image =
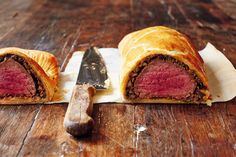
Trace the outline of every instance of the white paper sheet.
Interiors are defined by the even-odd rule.
[[[199,52],[205,63],[206,67],[206,71],[207,77],[209,81],[209,86],[210,92],[212,96],[213,102],[223,102],[228,101],[232,99],[236,96],[236,71],[232,63],[228,60],[224,54],[215,48],[212,44],[208,43],[206,47],[203,50],[199,51]]]
[[[212,44],[208,43],[204,49],[199,52],[205,63],[207,76],[209,81],[209,86],[212,97],[214,102],[221,102],[228,101],[232,99],[236,96],[236,71],[234,67],[230,61],[224,56],[224,54],[217,50]],[[119,76],[121,69],[121,64],[122,60],[118,49],[112,48],[101,48],[99,50],[103,57],[107,67],[108,75],[110,79],[110,86],[108,90],[102,91],[97,91],[97,92],[94,98],[94,103],[119,102],[124,102],[122,99],[119,88]],[[81,61],[84,52],[75,52],[69,62],[66,68],[64,73],[61,74],[60,85],[60,91],[63,96],[62,100],[56,100],[49,103],[53,103],[68,102],[71,96],[73,87],[75,84]]]

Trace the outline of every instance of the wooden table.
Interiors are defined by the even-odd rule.
[[[216,103],[211,107],[200,105],[179,105],[157,104],[153,105],[147,104],[136,105],[128,104],[98,104],[94,106],[94,113],[95,125],[92,135],[81,139],[75,139],[67,134],[62,126],[67,104],[45,105],[0,106],[0,156],[4,157],[21,156],[92,156],[115,156],[119,157],[140,156],[214,156],[226,157],[236,156],[236,98],[226,103]],[[189,1],[177,0],[118,0],[114,1],[108,0],[95,1],[73,0],[0,0],[0,47],[14,46],[23,48],[44,50],[54,53],[57,57],[63,70],[73,51],[85,49],[93,45],[101,47],[116,47],[124,35],[132,31],[149,26],[160,25],[169,26],[185,33],[192,39],[198,49],[202,49],[208,41],[213,44],[227,56],[232,63],[236,66],[236,0],[193,0]],[[136,130],[143,125],[147,130],[138,134]]]

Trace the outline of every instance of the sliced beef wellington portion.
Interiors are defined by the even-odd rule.
[[[210,97],[206,75],[204,69],[203,61],[198,53],[192,45],[186,36],[170,28],[157,26],[145,29],[129,34],[123,38],[119,45],[119,47],[123,60],[123,70],[121,74],[121,91],[125,99],[136,102],[150,102],[175,103],[179,102],[202,103],[209,103]]]
[[[0,104],[20,104],[37,103],[41,103],[52,100],[53,95],[57,84],[58,74],[58,69],[57,62],[54,56],[46,52],[30,50],[26,50],[17,48],[5,48],[0,50]],[[49,69],[49,65],[53,65]],[[50,75],[46,74],[49,73]]]

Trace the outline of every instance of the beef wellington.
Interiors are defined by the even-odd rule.
[[[125,36],[119,44],[119,48],[123,61],[123,66],[120,81],[121,79],[121,92],[124,98],[131,101],[142,102],[171,103],[179,103],[183,102],[192,103],[210,103],[210,95],[208,85],[208,83],[204,69],[204,62],[188,38],[183,34],[173,29],[161,26],[155,26],[131,33]]]
[[[0,104],[22,104],[39,103],[43,103],[51,100],[52,99],[57,86],[58,80],[58,76],[59,72],[58,63],[54,55],[46,52],[34,50],[28,50],[17,48],[2,48],[0,51]]]

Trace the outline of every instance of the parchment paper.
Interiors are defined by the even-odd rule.
[[[236,96],[236,71],[234,67],[230,61],[225,57],[223,53],[216,49],[212,44],[208,43],[204,49],[199,52],[205,63],[206,68],[206,72],[209,82],[209,86],[210,90],[213,100],[212,102],[223,102],[228,101],[232,99]],[[108,90],[102,91],[97,91],[97,92],[94,98],[94,103],[118,102],[119,103],[124,102],[121,96],[119,88],[119,76],[121,69],[121,64],[122,60],[118,49],[112,48],[101,48],[99,50],[103,57],[107,67],[108,75],[110,79],[110,85]],[[56,99],[51,103],[55,103],[68,102],[71,96],[73,87],[75,84],[79,70],[80,65],[83,54],[84,53],[79,51],[74,53],[67,66],[64,73],[61,74],[60,85],[60,90],[57,90],[62,92],[56,94],[62,96],[60,100]]]

